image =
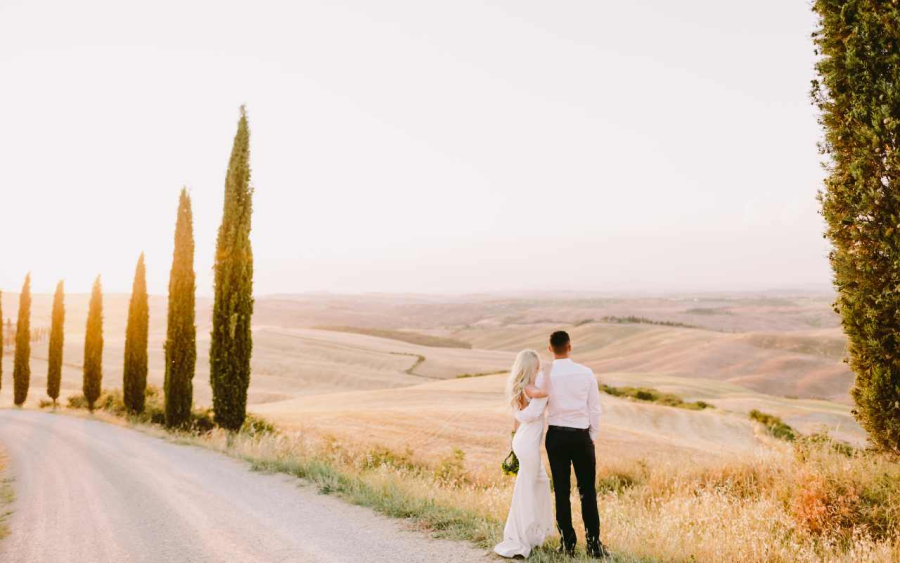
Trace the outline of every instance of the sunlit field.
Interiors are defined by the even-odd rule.
[[[803,561],[894,562],[900,553],[895,526],[900,510],[900,469],[880,456],[848,451],[824,439],[805,439],[793,445],[769,443],[765,448],[717,459],[672,452],[637,460],[612,456],[600,457],[598,476],[604,540],[615,550],[617,561],[703,561],[790,562]],[[441,457],[421,456],[412,447],[400,451],[379,447],[364,448],[316,433],[291,432],[273,436],[230,438],[216,431],[208,436],[183,439],[248,460],[256,469],[289,473],[316,483],[322,493],[338,495],[396,517],[408,518],[438,535],[473,541],[486,548],[500,540],[513,482],[487,466],[469,463],[460,449]],[[550,551],[540,551],[531,556],[533,561],[556,560]]]
[[[644,388],[710,406],[700,410],[603,394],[603,429],[597,444],[603,537],[623,561],[889,561],[898,555],[894,523],[898,513],[896,465],[856,449],[865,446],[864,434],[852,418],[847,391],[853,378],[842,362],[844,343],[825,295],[732,295],[640,299],[582,296],[546,304],[540,298],[298,297],[261,298],[257,301],[250,411],[275,425],[279,433],[239,437],[229,442],[218,432],[186,439],[248,459],[258,468],[293,473],[316,482],[320,488],[396,516],[410,517],[428,529],[490,547],[499,538],[514,483],[498,467],[508,451],[511,421],[503,395],[505,374],[517,350],[528,347],[543,351],[548,332],[561,326],[573,335],[576,358],[594,369],[601,384],[615,388]],[[112,295],[107,306],[104,388],[120,387],[124,298]],[[84,318],[82,297],[71,297],[62,394],[80,394],[80,327]],[[198,303],[199,362],[195,385],[195,406],[209,405],[208,366],[204,365],[209,303]],[[150,382],[161,384],[162,299],[151,298]],[[781,419],[802,437],[793,443],[780,440],[748,414],[753,409]],[[42,397],[42,345],[33,351],[32,406]],[[44,296],[35,297],[35,327],[48,312]],[[13,296],[4,296],[4,311],[15,310]],[[552,559],[548,551],[538,551],[533,560]]]

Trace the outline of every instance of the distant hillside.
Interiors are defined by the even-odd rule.
[[[452,348],[471,349],[472,345],[468,342],[451,338],[434,336],[406,331],[344,326],[322,326],[315,329],[334,332],[340,332],[365,335],[395,340],[428,347],[443,348]]]

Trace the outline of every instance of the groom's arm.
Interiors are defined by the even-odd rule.
[[[599,434],[600,417],[602,410],[600,404],[600,396],[598,384],[594,374],[591,370],[590,375],[590,385],[588,399],[588,407],[590,423],[589,433],[591,440],[596,441]]]

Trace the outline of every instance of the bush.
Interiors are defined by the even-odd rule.
[[[625,472],[620,471],[616,471],[605,475],[598,476],[596,488],[598,494],[620,494],[633,487],[638,484],[641,480],[639,476]]]
[[[251,436],[260,436],[274,434],[278,433],[276,427],[271,423],[255,415],[248,414],[240,431],[243,434]],[[210,408],[205,411],[205,414],[211,424],[213,421],[213,414]],[[196,425],[200,420],[195,420],[193,424]]]
[[[599,384],[601,392],[614,396],[624,398],[629,398],[644,402],[651,402],[666,406],[691,410],[705,410],[714,406],[703,401],[691,402],[687,402],[677,395],[669,393],[663,393],[655,389],[643,387],[615,387],[603,384]]]
[[[67,407],[74,410],[78,410],[87,409],[88,407],[87,401],[83,395],[77,395],[68,397],[67,402]]]
[[[839,443],[821,435],[811,438],[800,438],[795,444],[803,471],[802,477],[792,485],[790,508],[795,520],[807,530],[815,535],[844,542],[852,541],[856,530],[864,529],[869,536],[878,539],[897,538],[897,526],[900,521],[900,467],[892,460],[876,453],[856,450],[848,456],[849,445],[844,444],[836,448]]]
[[[794,447],[801,459],[809,459],[811,451],[825,448],[849,458],[853,457],[862,451],[848,443],[836,440],[824,432],[817,432],[812,434],[798,437]]]
[[[795,430],[791,427],[783,422],[779,417],[772,415],[754,409],[749,412],[750,419],[758,422],[765,426],[770,434],[776,438],[788,441],[794,441],[797,437]]]
[[[382,467],[386,467],[403,470],[409,472],[419,472],[421,468],[412,461],[413,452],[408,447],[404,452],[399,453],[382,446],[377,446],[365,452],[361,467],[365,469],[376,469]]]
[[[438,482],[444,485],[453,486],[460,486],[465,483],[467,479],[465,469],[465,454],[460,448],[454,448],[451,454],[443,459],[435,472],[435,476]]]
[[[133,415],[125,405],[123,393],[121,389],[103,390],[96,403],[94,408],[137,423],[160,425],[166,425],[164,395],[158,387],[148,384],[145,391],[145,407],[143,413]],[[210,408],[193,408],[187,430],[195,434],[205,434],[211,432],[216,426],[214,420],[214,411]],[[269,422],[255,415],[248,415],[239,433],[254,437],[278,433],[276,427]],[[89,408],[88,403],[83,396],[70,396],[67,403],[68,408],[77,410]]]

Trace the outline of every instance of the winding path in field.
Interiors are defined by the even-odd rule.
[[[0,444],[9,456],[15,494],[9,537],[0,541],[0,562],[83,563],[241,562],[386,563],[476,562],[489,559],[483,552],[457,542],[439,540],[405,529],[402,523],[321,494],[291,477],[250,472],[245,463],[196,447],[178,445],[136,431],[96,421],[33,411],[0,410]]]

